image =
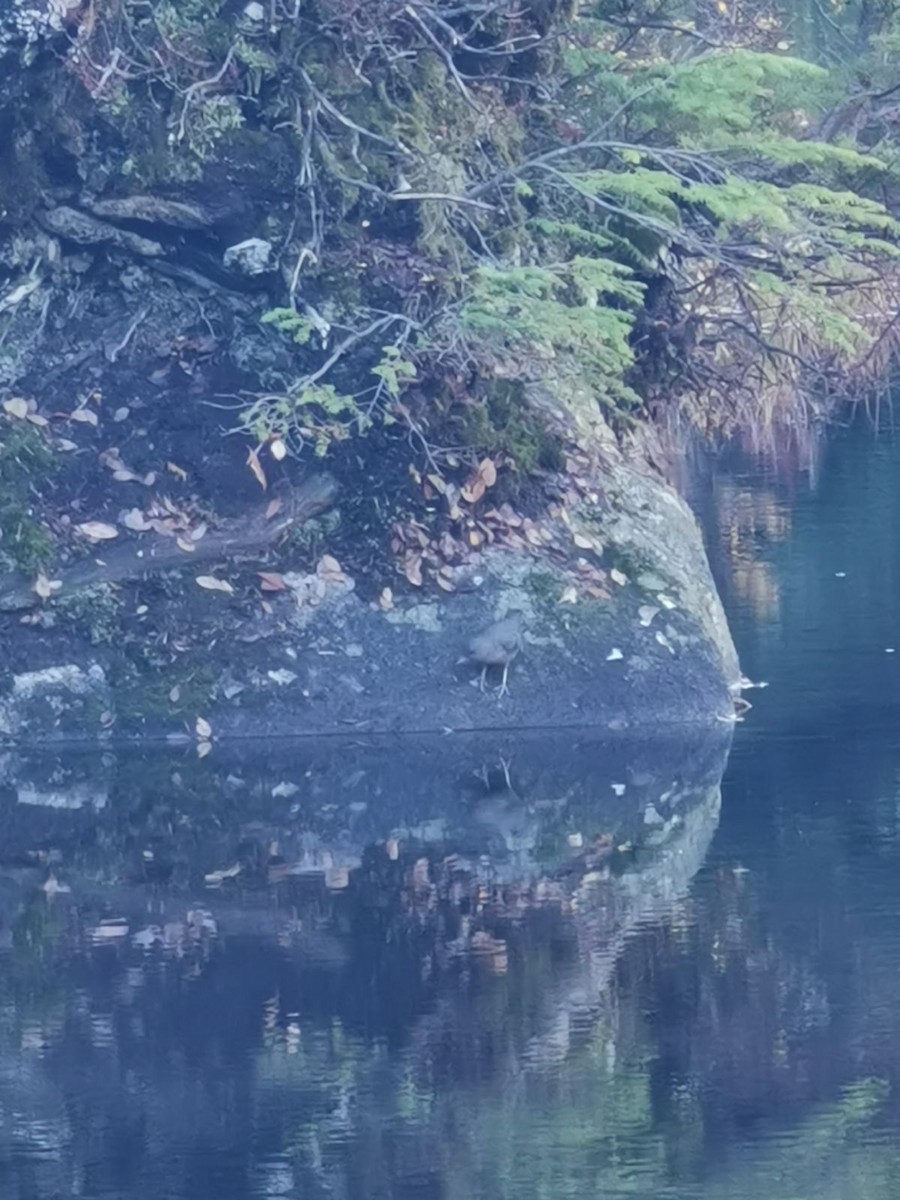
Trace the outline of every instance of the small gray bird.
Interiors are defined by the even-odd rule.
[[[524,647],[524,613],[520,610],[511,610],[507,615],[472,638],[469,647],[471,659],[482,666],[479,688],[484,691],[487,672],[489,666],[503,666],[502,678],[498,698],[509,694],[507,683],[509,665]]]

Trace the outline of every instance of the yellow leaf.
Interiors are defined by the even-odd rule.
[[[211,576],[198,576],[196,580],[197,585],[206,590],[219,591],[229,594],[233,594],[234,590],[232,586],[228,581]]]
[[[75,526],[76,530],[84,536],[93,541],[100,541],[113,539],[118,536],[118,531],[114,526],[101,522],[85,522]]]

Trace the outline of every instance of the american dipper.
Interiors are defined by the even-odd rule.
[[[482,669],[479,687],[483,692],[485,684],[488,666],[502,666],[503,672],[498,698],[510,693],[507,684],[508,671],[510,663],[522,649],[524,644],[524,613],[519,610],[511,610],[504,618],[496,622],[472,638],[469,649],[472,660],[482,665]]]

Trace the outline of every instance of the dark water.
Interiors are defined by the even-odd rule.
[[[401,744],[216,749],[200,762],[192,752],[57,759],[35,754],[0,761],[0,1197],[231,1200],[260,1197],[484,1200],[599,1196],[718,1200],[886,1200],[900,1196],[900,936],[900,444],[855,434],[835,439],[813,489],[803,479],[720,478],[703,499],[713,553],[749,676],[768,682],[729,748],[727,732],[647,747],[562,735],[528,739],[440,739]]]

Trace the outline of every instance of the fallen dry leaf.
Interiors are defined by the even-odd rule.
[[[583,534],[575,532],[577,533],[573,533],[573,541],[576,547],[587,550],[594,549],[595,544],[592,538]]]
[[[344,579],[345,577],[339,562],[332,556],[326,554],[320,559],[316,569],[319,576],[330,581],[339,581]]]
[[[273,572],[259,572],[258,575],[261,581],[260,586],[262,591],[279,591],[286,590],[286,585],[283,578],[280,574]]]
[[[93,410],[85,408],[78,408],[69,414],[69,419],[76,422],[88,424],[95,427],[99,424],[97,415]]]
[[[153,529],[150,523],[146,518],[140,509],[130,509],[118,518],[126,529],[132,529],[134,533],[144,533],[149,529]]]
[[[166,471],[177,478],[182,482],[187,482],[188,476],[188,472],[174,462],[168,461],[166,464]]]
[[[210,724],[205,718],[198,716],[195,723],[195,732],[198,738],[204,740],[210,740],[212,736],[212,728]]]
[[[258,449],[251,447],[248,450],[247,463],[263,490],[267,490],[267,479],[259,459]]]
[[[93,541],[100,541],[113,539],[118,536],[118,530],[113,526],[109,524],[95,521],[78,524],[74,528],[84,536]]]
[[[197,759],[203,759],[212,751],[212,743],[209,741],[199,741],[196,746]]]
[[[194,553],[196,550],[196,544],[188,538],[178,536],[176,539],[176,544],[184,553]]]
[[[269,444],[269,449],[272,456],[276,461],[281,461],[287,456],[287,448],[285,444],[281,439],[276,437]]]
[[[265,514],[266,520],[271,520],[283,508],[283,501],[279,498],[276,497],[271,500],[267,506]]]
[[[628,580],[627,576],[622,572],[616,568],[613,568],[610,572],[610,577],[618,586],[624,586],[627,584]]]
[[[455,587],[451,580],[439,572],[435,576],[435,581],[442,590],[449,592],[455,592]]]
[[[385,587],[380,594],[378,602],[380,607],[385,611],[390,611],[393,607],[393,598],[392,591],[389,587]]]
[[[421,555],[413,552],[406,555],[403,565],[403,572],[410,583],[417,587],[421,587],[423,583],[421,567],[422,563]]]
[[[50,579],[40,572],[33,586],[34,592],[42,599],[47,599],[56,591],[60,590],[62,586],[62,581]]]
[[[205,884],[209,886],[219,886],[223,882],[228,879],[236,878],[241,872],[241,868],[240,864],[236,864],[231,867],[222,869],[208,873],[204,877]]]
[[[200,522],[190,533],[190,540],[195,543],[201,540],[206,534],[208,527],[205,522]]]
[[[229,594],[233,594],[234,590],[232,586],[228,581],[211,576],[197,576],[196,581],[197,585],[206,590],[219,591]]]
[[[179,685],[173,686],[168,695],[169,700],[173,703],[175,703],[180,699],[181,691]]]
[[[29,411],[27,414],[27,420],[32,424],[38,427],[47,427],[49,424],[49,420],[36,412]]]
[[[578,597],[577,588],[573,585],[566,587],[561,596],[559,603],[564,604],[576,604]]]
[[[28,415],[28,403],[24,398],[18,397],[14,397],[4,401],[2,405],[4,411],[9,415],[19,419],[25,419]]]

